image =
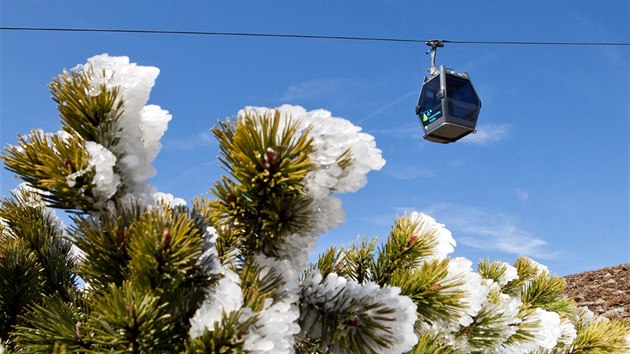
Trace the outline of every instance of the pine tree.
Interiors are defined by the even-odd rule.
[[[49,86],[60,114],[61,126],[56,134],[33,130],[5,148],[2,161],[25,182],[0,203],[0,353],[407,353],[628,353],[629,324],[593,315],[562,296],[565,282],[531,259],[520,257],[514,265],[482,259],[474,272],[471,260],[448,257],[457,245],[449,230],[429,216],[415,211],[396,219],[386,240],[363,239],[351,246],[328,249],[313,265],[306,261],[319,235],[339,225],[345,217],[337,193],[355,192],[365,184],[368,171],[380,169],[385,164],[373,138],[348,121],[323,110],[310,111],[286,105],[275,109],[248,107],[213,128],[226,174],[212,186],[210,195],[197,197],[189,207],[184,200],[158,191],[147,182],[155,172],[151,164],[160,149],[160,140],[171,117],[167,111],[146,102],[159,70],[130,63],[128,58],[100,55],[56,78]],[[70,212],[72,225],[64,226],[55,210]]]

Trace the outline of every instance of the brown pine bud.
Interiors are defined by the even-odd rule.
[[[441,289],[442,287],[442,285],[438,283],[437,283],[433,285],[432,285],[430,289],[436,291]]]
[[[355,315],[351,315],[348,319],[347,321],[348,325],[349,325],[356,328],[360,327],[362,323],[360,319],[356,316]]]
[[[275,169],[277,166],[277,154],[273,148],[269,147],[264,154],[263,159],[264,163],[263,164],[266,170],[267,169]]]
[[[119,228],[117,231],[117,239],[118,245],[120,248],[124,248],[125,246],[125,233],[123,228]]]
[[[82,332],[82,324],[80,321],[75,324],[76,337],[82,337],[83,333]]]
[[[292,220],[293,218],[293,213],[291,209],[289,208],[285,210],[283,214],[283,221],[287,222]]]
[[[168,249],[170,247],[171,241],[171,236],[170,232],[168,228],[165,228],[162,234],[162,246],[164,250]]]

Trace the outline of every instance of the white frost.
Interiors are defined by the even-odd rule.
[[[243,297],[240,285],[240,280],[238,274],[228,269],[223,269],[223,276],[215,287],[213,287],[201,306],[190,320],[191,327],[189,333],[192,338],[196,338],[202,335],[206,329],[212,330],[215,323],[221,320],[223,311],[228,314],[241,308],[243,304]]]
[[[273,115],[278,111],[281,117],[280,131],[291,122],[298,125],[298,133],[311,129],[309,135],[313,140],[314,151],[308,156],[317,167],[305,177],[305,190],[313,199],[311,206],[314,216],[311,222],[311,229],[303,230],[298,234],[286,237],[286,245],[279,256],[289,259],[293,267],[301,271],[305,267],[309,252],[313,249],[320,234],[324,233],[341,224],[346,217],[341,204],[341,200],[333,196],[333,193],[355,192],[367,183],[366,175],[372,170],[379,170],[385,163],[380,150],[376,146],[374,137],[361,131],[360,127],[354,125],[346,119],[332,116],[331,112],[322,109],[307,111],[301,106],[284,105],[277,108],[255,107],[246,107],[237,114],[241,119],[247,114],[259,116]],[[351,163],[346,166],[340,165],[340,159],[346,151],[350,151]]]
[[[409,297],[400,295],[400,287],[381,287],[374,283],[368,283],[360,284],[331,272],[324,279],[318,270],[305,277],[302,288],[302,311],[300,315],[304,324],[303,332],[313,338],[318,338],[322,335],[320,318],[318,313],[354,313],[358,320],[355,326],[360,326],[363,321],[369,320],[379,323],[380,328],[375,327],[371,329],[373,336],[389,341],[390,345],[382,344],[371,341],[371,345],[377,352],[390,353],[402,353],[411,350],[417,343],[418,339],[414,330],[414,325],[417,320],[416,306]],[[330,348],[330,352],[340,352],[340,343],[336,342],[322,343]],[[339,326],[346,326],[345,331],[357,331],[357,328],[350,328],[350,324],[340,322]]]
[[[539,346],[546,349],[551,349],[556,346],[558,340],[562,333],[561,321],[559,316],[556,312],[548,311],[538,308],[535,310],[539,320],[540,326],[538,331],[536,333],[536,341]]]
[[[91,141],[87,141],[85,144],[85,148],[89,155],[89,164],[95,171],[92,183],[94,186],[96,191],[106,199],[110,199],[115,194],[120,183],[120,177],[114,172],[114,168],[117,159],[113,153],[101,145]]]
[[[544,265],[537,262],[530,258],[528,258],[529,261],[532,266],[536,269],[537,273],[536,275],[539,276],[544,273],[549,273],[549,271],[548,267]]]
[[[76,70],[89,70],[92,79],[90,92],[98,93],[100,86],[104,85],[108,90],[119,89],[119,99],[123,101],[123,111],[116,123],[114,130],[118,132],[119,143],[110,147],[117,156],[125,156],[120,159],[118,167],[121,171],[121,181],[135,197],[148,202],[151,198],[152,189],[148,184],[148,179],[154,175],[156,171],[151,165],[161,147],[159,141],[167,128],[167,123],[172,118],[168,112],[155,105],[146,105],[152,88],[159,73],[159,69],[155,67],[141,66],[129,62],[129,57],[113,57],[106,54],[90,57],[85,65],[79,66]]]
[[[185,200],[181,198],[176,197],[175,198],[173,194],[160,192],[157,192],[153,194],[153,198],[156,202],[160,202],[165,204],[170,207],[185,206],[187,204]]]
[[[34,188],[24,181],[11,191],[14,194],[22,197],[27,206],[40,209],[44,217],[49,220],[54,229],[56,234],[63,234],[65,227],[62,220],[57,215],[54,209],[47,206],[41,196],[43,194],[48,194],[48,192]],[[8,226],[4,220],[2,224]]]
[[[498,281],[499,286],[503,286],[507,284],[513,280],[518,279],[518,272],[516,268],[509,264],[505,262],[500,262],[505,268],[505,270]]]
[[[288,262],[258,254],[255,259],[257,264],[261,267],[260,277],[264,277],[268,272],[272,271],[283,280],[283,284],[279,290],[286,294],[282,299],[274,302],[271,298],[267,298],[263,309],[258,315],[257,321],[251,328],[243,347],[248,353],[272,353],[276,354],[293,353],[294,337],[301,331],[297,321],[300,315],[297,303],[299,299],[299,282],[297,273],[293,271]]]
[[[577,331],[573,323],[569,319],[565,318],[561,318],[560,328],[562,333],[558,339],[558,343],[562,343],[568,347],[577,337]]]
[[[472,261],[462,257],[458,257],[450,260],[448,267],[448,272],[447,279],[462,279],[463,283],[459,286],[452,288],[465,294],[460,300],[466,306],[466,310],[457,321],[463,326],[468,326],[473,322],[473,318],[478,314],[487,298],[490,288],[489,284],[484,283],[483,278],[477,273],[472,271]]]
[[[417,226],[413,233],[416,235],[434,234],[438,243],[433,250],[433,256],[428,259],[445,259],[447,255],[453,252],[456,245],[456,242],[452,236],[451,232],[446,228],[444,224],[437,223],[435,219],[428,215],[414,211],[409,216],[410,220],[417,224]]]

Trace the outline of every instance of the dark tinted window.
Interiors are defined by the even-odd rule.
[[[472,121],[476,119],[475,113],[476,113],[479,107],[480,103],[469,80],[448,74],[447,73],[446,78],[447,95],[448,99],[448,108],[449,116],[453,116],[462,119]]]
[[[418,104],[419,108],[418,115],[425,126],[442,116],[441,101],[437,96],[440,89],[440,84],[439,75],[426,82],[422,87],[422,89]]]

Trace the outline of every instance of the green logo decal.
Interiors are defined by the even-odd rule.
[[[422,117],[422,121],[424,122],[428,121],[429,118],[426,114],[425,112]]]

